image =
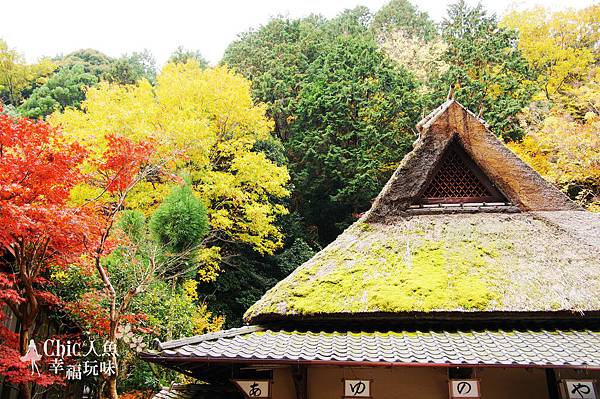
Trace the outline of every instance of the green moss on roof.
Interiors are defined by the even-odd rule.
[[[450,311],[542,311],[600,309],[600,261],[598,249],[589,246],[552,223],[533,214],[481,214],[422,215],[390,224],[356,223],[331,244],[264,295],[245,315],[247,322],[264,315],[317,315],[372,312],[390,312],[394,313]]]
[[[288,291],[287,310],[301,315],[308,309],[316,310],[320,313],[330,313],[343,309],[350,312],[363,312],[373,308],[383,311],[429,311],[440,308],[452,308],[458,306],[467,310],[483,309],[497,298],[492,287],[482,276],[495,272],[487,260],[495,250],[488,250],[471,242],[465,242],[456,247],[448,248],[441,242],[426,241],[406,252],[390,243],[374,243],[368,248],[350,248],[344,252],[332,251],[322,261],[337,266],[322,272],[320,263],[302,273]]]

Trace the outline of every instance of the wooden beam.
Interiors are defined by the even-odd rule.
[[[292,367],[292,375],[295,387],[296,399],[308,399],[307,378],[307,367],[299,365],[299,366]]]

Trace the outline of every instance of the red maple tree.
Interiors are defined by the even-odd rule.
[[[102,260],[114,247],[113,228],[120,211],[125,207],[125,203],[131,190],[141,181],[149,178],[157,170],[149,163],[155,147],[152,142],[144,141],[136,143],[124,137],[113,135],[107,135],[108,146],[101,159],[97,164],[97,176],[93,177],[94,183],[110,195],[112,201],[109,206],[98,209],[97,227],[100,238],[95,250],[94,265],[104,286],[109,305],[108,311],[104,318],[96,317],[96,322],[103,320],[106,330],[106,339],[111,342],[116,343],[116,333],[121,322],[139,320],[143,319],[143,315],[136,315],[128,314],[128,308],[131,301],[143,288],[152,276],[150,271],[139,285],[131,288],[123,297],[119,298],[111,280],[109,273]],[[111,360],[116,369],[116,374],[102,376],[107,384],[108,397],[112,399],[118,399],[117,387],[118,367],[118,361],[114,353]],[[101,311],[95,311],[94,314],[101,315]]]
[[[21,397],[30,398],[32,394],[32,381],[41,386],[55,383],[56,379],[49,375],[40,377],[22,370],[28,366],[18,358],[26,353],[30,339],[34,337],[36,322],[42,308],[57,305],[60,300],[48,290],[46,278],[50,267],[64,267],[76,261],[91,248],[97,246],[98,238],[89,227],[94,216],[88,209],[71,207],[68,202],[71,189],[85,179],[79,167],[86,158],[86,151],[79,144],[67,142],[59,130],[42,121],[33,121],[26,118],[13,118],[0,113],[0,226],[0,283],[2,287],[0,301],[8,306],[19,322],[17,331],[13,332],[3,327],[0,331],[0,374],[19,384]]]
[[[90,325],[95,325],[106,334],[106,339],[114,342],[119,323],[142,319],[142,315],[128,314],[129,302],[143,289],[146,279],[118,299],[103,260],[115,247],[113,227],[131,189],[140,181],[157,172],[148,163],[155,148],[150,142],[137,143],[116,135],[107,135],[108,147],[100,160],[95,161],[87,158],[87,151],[78,144],[67,141],[59,130],[42,121],[33,121],[26,118],[14,118],[0,114],[0,225],[4,227],[0,231],[0,303],[8,306],[19,322],[18,331],[13,332],[4,327],[0,327],[0,374],[13,382],[20,383],[20,397],[27,399],[32,397],[32,384],[45,385],[56,383],[59,379],[49,374],[39,377],[28,372],[28,364],[20,361],[20,357],[26,353],[29,341],[35,334],[36,321],[42,308],[61,304],[59,299],[48,290],[48,278],[50,268],[59,268],[73,265],[95,269],[103,284],[103,296],[108,299],[109,309],[105,312],[92,306],[85,310],[85,300],[79,302],[80,315],[88,315]],[[102,189],[102,194],[77,207],[70,204],[69,197],[72,189],[83,182]],[[105,377],[109,397],[116,398],[116,374]],[[85,161],[95,164],[94,173],[83,175],[81,166]],[[0,324],[6,315],[0,312]],[[112,364],[118,364],[115,357]]]

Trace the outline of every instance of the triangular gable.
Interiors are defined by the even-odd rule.
[[[420,196],[413,203],[420,204],[454,204],[477,203],[505,203],[509,201],[494,185],[480,168],[466,153],[460,144],[459,140],[455,137],[450,143],[441,157],[436,167],[432,169],[431,178],[423,185]]]
[[[416,125],[420,132],[420,136],[411,152],[405,156],[401,163],[364,217],[368,221],[384,221],[387,217],[401,216],[412,204],[419,203],[420,197],[450,145],[456,139],[468,156],[481,170],[486,177],[509,201],[523,211],[560,210],[577,210],[581,208],[550,183],[545,180],[511,151],[491,132],[483,121],[454,100],[449,100]]]

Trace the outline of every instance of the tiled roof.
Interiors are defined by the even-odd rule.
[[[170,387],[164,388],[151,399],[213,399],[217,397],[224,399],[231,398],[229,397],[236,398],[240,396],[229,387],[223,387],[205,384],[189,384],[185,385],[181,384],[174,384]]]
[[[237,335],[230,334],[223,337],[208,336],[205,340],[203,336],[195,337],[191,343],[173,347],[165,343],[165,347],[171,348],[141,355],[148,360],[168,365],[183,361],[221,361],[242,362],[246,361],[271,363],[368,362],[374,365],[394,363],[410,365],[463,365],[498,366],[507,365],[530,366],[559,366],[600,368],[600,331],[582,330],[533,330],[513,331],[509,330],[396,332],[339,332],[329,333],[274,331],[270,330],[249,332],[239,331]]]
[[[180,386],[178,387],[164,388],[153,397],[153,399],[193,399],[193,390],[188,388],[188,386]]]
[[[209,333],[197,336],[173,340],[162,343],[157,343],[160,350],[175,348],[200,342],[214,340],[220,338],[226,338],[234,336],[241,335],[264,330],[261,326],[245,326],[243,327]]]

